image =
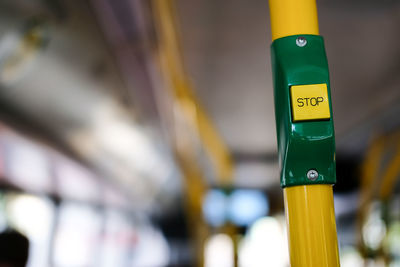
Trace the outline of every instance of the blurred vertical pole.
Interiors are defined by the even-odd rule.
[[[329,92],[329,84],[325,54],[322,38],[318,36],[319,32],[318,28],[317,9],[315,0],[269,0],[273,44],[272,45],[272,56],[274,75],[275,98],[278,139],[278,149],[282,165],[281,184],[284,189],[285,208],[288,231],[290,261],[292,267],[332,267],[339,266],[339,260],[332,186],[335,180],[335,165],[333,123],[331,118],[320,122],[313,120],[298,122],[293,119],[293,112],[289,96],[292,85],[326,84]],[[330,140],[326,147],[334,149],[325,149],[318,144],[324,142],[320,136],[321,132],[326,133]],[[319,167],[314,177],[309,177],[307,171],[313,169],[314,165]],[[316,67],[311,73],[309,66]],[[322,153],[320,159],[318,153]],[[326,158],[328,162],[322,161]]]
[[[364,257],[376,260],[382,257],[388,267],[394,259],[390,254],[389,250],[384,249],[384,241],[376,248],[372,249],[364,238],[365,230],[373,203],[380,203],[381,215],[386,227],[390,227],[391,219],[388,213],[388,209],[392,195],[395,191],[400,175],[400,131],[396,131],[392,133],[379,135],[374,138],[368,148],[366,155],[362,164],[361,175],[361,188],[360,207],[357,216],[357,232],[359,249]]]
[[[201,142],[214,166],[219,185],[230,185],[232,181],[233,171],[233,162],[229,150],[195,95],[189,78],[185,70],[180,47],[179,36],[177,30],[176,12],[173,0],[153,0],[157,22],[156,25],[159,52],[161,60],[161,66],[167,81],[170,85],[174,99],[181,107],[183,111],[187,116],[191,125],[197,132]]]
[[[202,205],[204,196],[208,188],[206,184],[206,178],[203,173],[196,157],[197,151],[196,143],[192,142],[191,134],[197,135],[202,145],[207,153],[213,164],[217,178],[217,184],[224,186],[230,185],[232,181],[233,171],[232,159],[228,149],[204,110],[196,98],[184,67],[177,30],[177,25],[174,2],[173,0],[153,0],[152,2],[154,11],[155,25],[157,36],[158,51],[160,58],[161,69],[166,84],[171,93],[175,111],[182,112],[186,120],[186,127],[179,125],[182,121],[178,113],[175,128],[172,135],[175,156],[183,175],[185,187],[186,203],[187,215],[195,245],[197,261],[197,266],[201,267],[204,266],[204,248],[205,242],[210,234],[210,230],[202,215]],[[182,129],[189,128],[189,131]]]

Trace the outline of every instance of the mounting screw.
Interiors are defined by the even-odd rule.
[[[307,174],[307,178],[312,181],[315,181],[317,179],[319,175],[317,171],[313,169],[312,169],[308,171]]]
[[[305,37],[298,37],[296,40],[296,45],[300,47],[302,47],[306,46],[307,42],[307,41]]]

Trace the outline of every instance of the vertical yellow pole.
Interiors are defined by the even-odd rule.
[[[158,39],[158,51],[160,58],[161,71],[163,72],[166,87],[171,89],[171,94],[177,107],[176,110],[182,110],[186,120],[185,122],[177,120],[176,128],[172,129],[173,143],[175,150],[175,156],[182,172],[185,184],[186,201],[185,201],[188,217],[193,238],[197,261],[196,266],[200,267],[204,266],[204,247],[206,238],[211,234],[210,229],[202,217],[202,204],[203,198],[208,188],[206,179],[198,163],[197,153],[198,148],[196,143],[190,142],[187,145],[183,140],[193,140],[192,134],[197,133],[203,146],[207,152],[215,167],[215,172],[218,179],[217,184],[226,186],[230,184],[233,176],[233,164],[230,153],[218,132],[197,99],[184,67],[177,28],[178,24],[176,20],[175,9],[175,0],[153,0],[152,3],[154,9],[155,27]],[[186,128],[193,129],[193,132],[181,130]],[[235,229],[230,229],[231,236],[235,236],[232,233]],[[187,123],[187,125],[179,125],[183,123]]]
[[[297,186],[289,187],[284,189],[284,196],[286,217],[288,229],[289,248],[291,267],[334,267],[339,266],[339,259],[335,219],[333,201],[332,185],[307,185],[305,186]]]
[[[303,185],[288,187],[284,188],[284,193],[285,209],[288,231],[290,261],[292,267],[335,267],[340,265],[339,261],[337,237],[334,210],[332,185]],[[269,0],[272,36],[273,40],[284,37],[293,35],[306,34],[319,35],[318,24],[317,9],[315,0]]]
[[[301,34],[308,34],[319,35],[317,9],[315,0],[269,0],[270,15],[271,21],[272,39],[274,40],[282,37]]]

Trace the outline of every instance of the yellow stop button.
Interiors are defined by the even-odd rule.
[[[290,90],[291,96],[292,117],[294,122],[311,120],[315,120],[330,119],[330,113],[328,93],[327,86],[326,84],[312,84],[308,85],[301,85],[291,86]]]

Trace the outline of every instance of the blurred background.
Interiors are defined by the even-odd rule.
[[[17,230],[30,239],[28,267],[50,267],[133,266],[137,267],[180,266],[229,267],[289,266],[282,194],[279,184],[271,70],[269,48],[271,42],[268,5],[266,0],[241,1],[187,0],[0,0],[0,231]],[[400,37],[400,2],[395,0],[319,0],[320,33],[324,36],[330,69],[337,149],[337,184],[333,187],[342,266],[400,266]]]

